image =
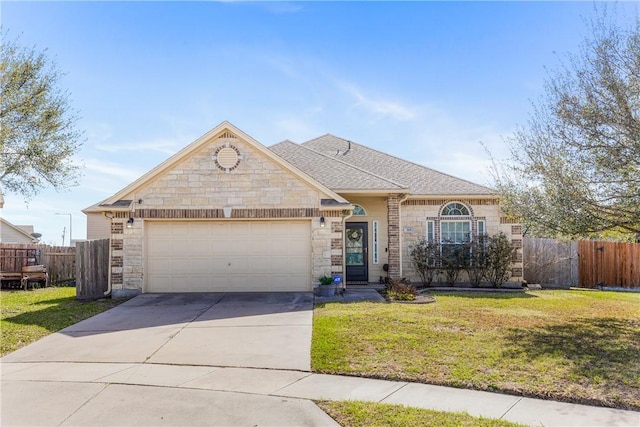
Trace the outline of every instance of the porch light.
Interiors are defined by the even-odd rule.
[[[133,228],[134,219],[131,217],[130,217],[127,222],[126,228],[127,227],[129,229]]]
[[[325,226],[325,220],[324,216],[321,216],[320,219],[320,226],[324,228]]]

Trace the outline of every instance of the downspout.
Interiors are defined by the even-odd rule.
[[[108,264],[108,281],[107,285],[108,285],[107,289],[103,294],[106,298],[106,296],[110,296],[112,289],[112,269],[111,265],[112,253],[112,237],[111,239],[112,222],[113,216],[109,216],[107,212],[103,212],[103,215],[110,220],[109,233],[109,242],[108,259],[109,257]]]
[[[402,258],[403,250],[402,239],[403,241],[402,224],[402,218],[401,211],[402,203],[408,199],[409,195],[408,193],[401,196],[398,201],[398,223],[399,231],[398,229],[399,239],[399,268],[400,278],[404,277],[403,276],[403,263]]]
[[[342,246],[343,274],[342,293],[346,290],[346,233],[346,220],[353,216],[353,210],[350,210],[348,215],[342,217],[342,229],[343,239],[342,237],[343,242]]]

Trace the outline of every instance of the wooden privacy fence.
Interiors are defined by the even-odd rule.
[[[77,267],[76,288],[76,298],[81,299],[96,299],[103,298],[108,286],[109,248],[109,239],[103,239],[84,242],[78,242],[76,245],[76,263]]]
[[[574,241],[561,241],[553,239],[539,238],[523,238],[523,253],[524,279],[529,283],[535,283],[552,287],[568,288],[572,286],[577,286],[578,282],[578,242]]]
[[[578,286],[588,288],[596,288],[600,286],[626,288],[640,288],[640,244],[603,241],[564,241],[540,238],[523,238],[523,249],[524,279],[530,283],[537,283],[548,286],[568,288],[572,286]]]
[[[43,244],[22,244],[0,243],[0,271],[3,275],[11,273],[17,274],[21,272],[23,267],[38,265],[45,265],[49,276],[49,284],[54,285],[68,284],[74,280],[76,276],[75,253],[75,247],[67,247],[51,246]]]
[[[581,287],[594,288],[601,286],[627,288],[640,288],[640,244],[616,242],[596,241],[580,241],[578,245],[579,257],[579,282]]]

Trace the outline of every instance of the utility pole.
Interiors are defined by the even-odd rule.
[[[65,237],[66,231],[66,227],[67,226],[63,227],[62,238],[62,246],[64,246]]]
[[[72,214],[70,213],[55,213],[55,215],[68,215],[69,217],[69,246],[72,246]],[[63,234],[63,247],[64,245],[64,232]]]

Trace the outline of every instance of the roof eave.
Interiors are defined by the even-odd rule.
[[[405,188],[387,189],[368,189],[348,188],[343,189],[333,189],[333,191],[339,194],[355,194],[353,193],[362,194],[407,194],[410,190]]]
[[[494,199],[500,199],[500,195],[496,193],[474,194],[461,194],[443,193],[441,194],[413,194],[409,195],[408,199],[431,199],[435,198],[440,199],[487,199],[487,198]]]

